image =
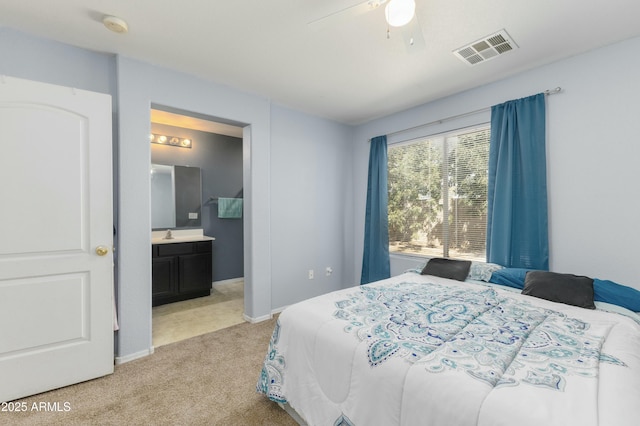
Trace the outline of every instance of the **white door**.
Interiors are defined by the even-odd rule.
[[[106,95],[3,76],[0,82],[0,401],[7,401],[113,373],[113,263],[111,99]]]

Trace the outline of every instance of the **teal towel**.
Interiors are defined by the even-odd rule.
[[[243,210],[243,198],[218,198],[218,218],[241,218]]]

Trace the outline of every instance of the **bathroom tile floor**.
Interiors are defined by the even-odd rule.
[[[244,284],[242,279],[235,281],[226,281],[214,284],[210,296],[204,297],[153,307],[152,312],[152,324],[153,346],[157,347],[199,335],[211,332],[244,322],[243,314],[244,308],[243,294]]]

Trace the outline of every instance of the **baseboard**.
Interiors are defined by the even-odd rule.
[[[219,285],[230,284],[244,281],[244,277],[240,277],[236,278],[234,278],[223,280],[215,281],[211,284],[214,286]]]
[[[146,350],[140,351],[135,353],[120,357],[115,357],[115,365],[118,365],[151,355],[154,353],[154,348],[153,346]]]
[[[283,306],[285,307],[282,307],[275,309],[271,311],[272,316],[276,314],[278,314],[285,310],[287,307],[288,306]]]
[[[243,313],[243,317],[247,322],[252,323],[257,323],[265,321],[272,319],[273,315],[270,314],[259,317],[255,317],[255,318],[249,316]]]
[[[272,319],[274,315],[276,315],[280,313],[288,307],[286,306],[278,308],[277,308],[271,311],[272,312],[268,315],[261,316],[256,318],[250,317],[245,314],[243,314],[245,321],[252,323],[256,323]]]

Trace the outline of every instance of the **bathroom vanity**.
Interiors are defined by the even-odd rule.
[[[215,238],[202,235],[202,230],[177,230],[167,234],[167,231],[152,233],[152,305],[155,306],[210,295],[212,283],[212,244]]]

